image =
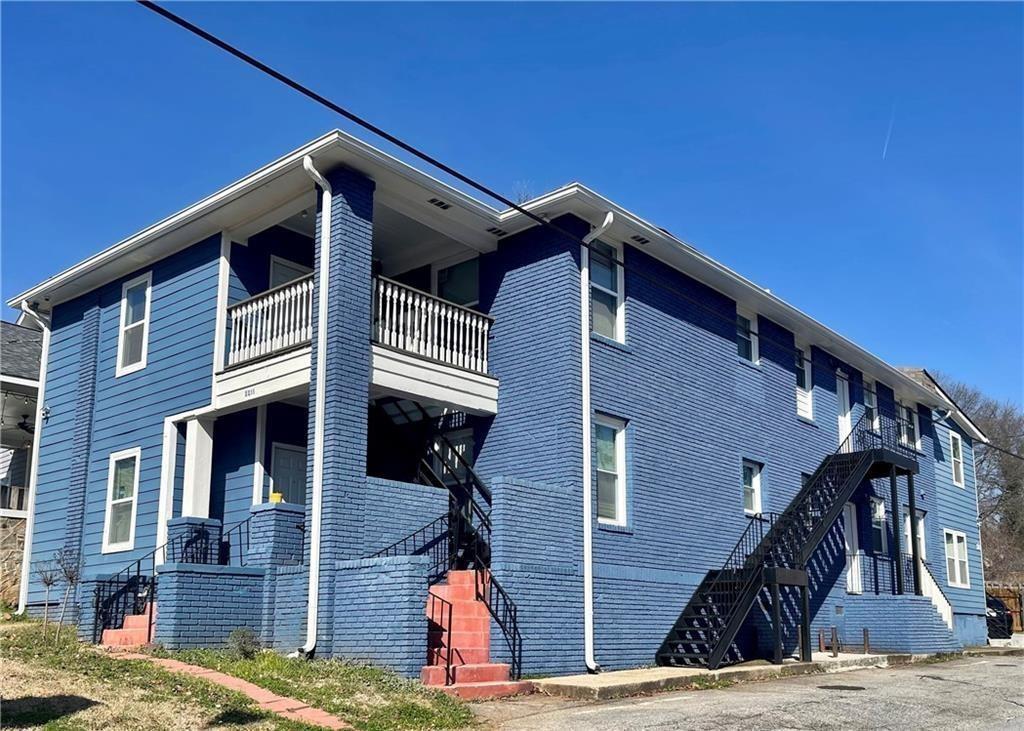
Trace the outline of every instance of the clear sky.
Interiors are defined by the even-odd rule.
[[[947,372],[1002,398],[1024,403],[1024,281],[1022,4],[694,4],[533,4],[187,4],[173,9],[506,195],[527,189],[535,195],[576,179],[696,246],[894,364],[914,364]],[[2,290],[8,297],[196,200],[333,127],[366,134],[140,7],[130,4],[2,4]]]

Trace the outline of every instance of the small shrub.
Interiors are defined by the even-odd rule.
[[[256,656],[259,652],[261,648],[261,643],[254,631],[248,628],[236,628],[229,633],[228,642],[228,647],[231,654],[238,659],[250,659]]]

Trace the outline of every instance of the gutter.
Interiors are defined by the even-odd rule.
[[[614,213],[608,211],[601,225],[582,238],[585,245],[581,247],[580,297],[581,351],[581,408],[582,412],[583,504],[583,556],[584,590],[584,636],[585,664],[589,672],[596,673],[602,671],[595,658],[594,645],[594,608],[592,539],[593,529],[592,506],[592,489],[593,485],[591,443],[592,426],[591,422],[590,355],[590,313],[589,244],[607,231],[614,221]]]
[[[315,412],[314,419],[312,494],[310,542],[310,564],[308,596],[306,641],[298,652],[310,658],[316,649],[317,637],[320,567],[320,554],[323,490],[325,411],[327,325],[330,259],[332,187],[323,175],[316,169],[310,156],[306,154],[302,161],[303,169],[322,190],[321,224],[320,241],[317,339]]]
[[[37,401],[34,424],[35,432],[33,436],[30,462],[29,493],[19,591],[17,614],[24,614],[26,609],[31,571],[31,560],[34,529],[36,497],[38,488],[38,473],[39,451],[42,433],[46,379],[51,332],[50,321],[31,309],[27,300],[23,300],[20,305],[21,310],[41,327],[43,334],[38,382]]]

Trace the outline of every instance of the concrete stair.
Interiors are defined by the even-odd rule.
[[[136,648],[144,646],[151,642],[149,627],[150,619],[150,609],[152,609],[153,630],[155,634],[156,614],[156,608],[154,604],[151,608],[148,604],[142,614],[128,615],[124,617],[122,628],[118,629],[107,629],[103,630],[100,644],[107,647],[128,648]]]
[[[476,571],[450,571],[447,576],[447,583],[431,586],[426,608],[429,621],[427,664],[421,669],[421,681],[446,693],[467,700],[494,698],[529,693],[534,688],[530,682],[511,680],[508,663],[490,663],[490,615],[485,603],[476,598]],[[447,682],[447,660],[451,658],[451,684]],[[485,592],[488,574],[484,574]]]

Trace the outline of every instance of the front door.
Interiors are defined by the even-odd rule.
[[[304,504],[306,492],[306,448],[298,446],[274,443],[272,448],[271,467],[271,490],[282,494],[282,498],[284,502],[295,504]]]
[[[856,507],[853,503],[845,503],[843,511],[846,564],[847,593],[858,594],[862,592],[861,572]]]
[[[838,425],[839,427],[839,444],[842,445],[852,431],[850,395],[849,384],[846,375],[841,372],[837,372]]]

